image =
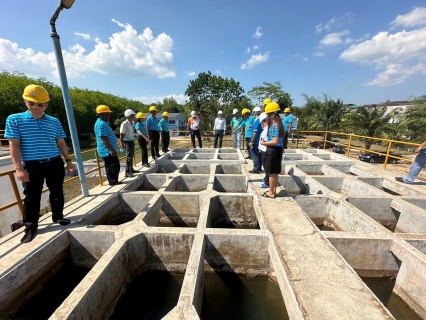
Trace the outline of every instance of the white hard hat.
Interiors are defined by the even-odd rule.
[[[237,109],[233,109],[233,113],[234,115],[238,113],[238,110]]]
[[[219,112],[218,110],[218,115],[222,114],[223,116],[223,112],[220,110]]]
[[[261,113],[259,117],[259,119],[261,122],[265,120],[267,118],[267,114],[265,113]]]
[[[130,115],[134,115],[136,114],[133,110],[129,109],[127,109],[124,114],[126,118],[132,116]]]
[[[191,114],[192,117],[195,117],[196,116],[196,112],[194,111],[192,111]]]
[[[258,114],[260,114],[262,112],[260,107],[256,107],[253,109],[253,113]]]

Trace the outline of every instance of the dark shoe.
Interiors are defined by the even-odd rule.
[[[249,157],[244,158],[247,159],[251,160],[253,158]]]
[[[150,167],[150,164],[148,163],[144,163],[146,164],[142,164],[142,166],[146,167]]]
[[[125,173],[125,177],[134,177],[134,174],[132,173]]]
[[[111,186],[118,185],[122,184],[123,183],[119,181],[117,182],[108,184]]]
[[[169,152],[171,150],[167,149],[166,152]]]
[[[133,169],[132,168],[131,173],[138,173],[141,171]]]
[[[59,223],[61,225],[66,225],[70,224],[71,221],[68,219],[59,219],[53,222],[55,223]]]
[[[249,173],[252,173],[259,174],[260,172],[256,170],[250,170]]]
[[[276,198],[276,196],[270,197],[272,196],[269,196],[267,192],[264,192],[261,196],[265,198],[274,199]]]
[[[157,158],[161,157],[161,155],[159,154],[157,154],[156,157]]]
[[[21,239],[21,243],[27,243],[32,241],[34,237],[36,231],[33,231],[29,229],[25,229],[23,238]]]

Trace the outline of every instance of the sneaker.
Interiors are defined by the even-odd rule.
[[[52,222],[57,223],[59,223],[61,225],[66,225],[70,224],[71,221],[68,219],[59,219],[57,220]]]
[[[150,164],[148,163],[143,164],[144,167],[150,167]]]
[[[134,174],[132,173],[127,173],[129,172],[125,173],[125,177],[134,177]]]
[[[249,173],[252,173],[259,174],[260,172],[256,170],[250,170]]]
[[[118,185],[122,184],[122,182],[118,181],[114,183],[110,183],[109,185],[111,186]]]
[[[395,180],[402,183],[409,184],[414,184],[412,182],[408,182],[406,181],[401,177],[395,177]]]
[[[25,229],[24,234],[24,235],[20,241],[22,243],[27,243],[32,241],[34,237],[36,231],[31,230],[29,229]]]
[[[159,154],[157,154],[156,157],[157,158],[161,157],[161,155]]]
[[[133,169],[132,168],[131,173],[138,173],[141,171]]]
[[[264,183],[260,185],[260,188],[269,188],[269,185],[268,185]]]

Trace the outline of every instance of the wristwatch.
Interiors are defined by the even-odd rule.
[[[69,159],[65,159],[66,162],[71,162],[71,160]]]

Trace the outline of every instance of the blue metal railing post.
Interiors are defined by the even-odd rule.
[[[62,5],[60,4],[51,19],[52,32],[51,35],[53,42],[55,55],[56,57],[61,84],[63,96],[68,122],[70,132],[75,156],[76,158],[78,173],[81,184],[82,194],[84,197],[89,196],[89,193],[84,169],[82,156],[79,143],[78,137],[72,105],[70,97],[68,84],[66,74],[63,58],[60,42],[60,36],[56,33],[55,22],[59,14],[62,9]]]

